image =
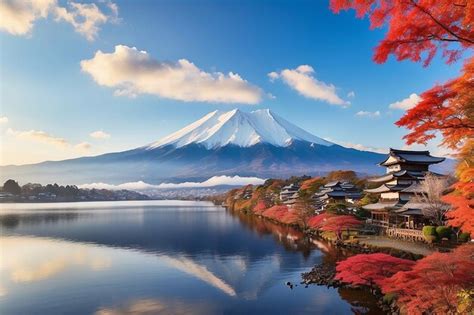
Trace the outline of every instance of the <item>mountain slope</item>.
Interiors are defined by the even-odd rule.
[[[267,109],[254,111],[247,114],[236,109],[227,112],[213,111],[197,121],[170,135],[146,147],[148,149],[153,149],[169,145],[173,145],[179,148],[194,143],[203,145],[209,149],[220,147],[232,144],[241,147],[249,147],[259,143],[267,143],[276,146],[288,146],[291,142],[296,140],[309,142],[322,145],[329,146],[333,144],[309,133],[273,113]]]
[[[180,130],[154,143],[131,150],[89,157],[19,166],[5,166],[0,168],[0,182],[12,177],[22,183],[31,182],[73,184],[82,184],[96,182],[119,184],[127,182],[142,181],[152,184],[167,182],[202,181],[216,175],[241,176],[251,176],[263,178],[278,177],[288,177],[294,175],[320,175],[332,170],[343,169],[351,169],[361,173],[373,174],[384,172],[376,163],[384,159],[384,155],[372,152],[355,150],[331,143],[309,133],[267,110],[260,110],[248,113],[235,110],[227,112],[213,112]]]

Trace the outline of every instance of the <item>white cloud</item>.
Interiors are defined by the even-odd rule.
[[[390,151],[386,148],[378,148],[355,143],[339,141],[331,139],[332,138],[323,138],[326,140],[348,148],[350,148],[362,151],[368,151],[378,153],[386,154]]]
[[[350,91],[347,95],[347,97],[352,98],[356,97],[355,96],[355,92],[354,91]]]
[[[74,148],[81,151],[89,151],[91,149],[92,145],[90,143],[86,142],[82,142],[80,143],[75,145]]]
[[[97,130],[89,134],[90,137],[97,139],[108,139],[112,136],[111,135],[101,130]]]
[[[354,115],[361,117],[366,117],[373,118],[380,117],[381,114],[380,111],[371,112],[369,111],[359,111]]]
[[[60,137],[54,136],[44,131],[35,130],[21,131],[8,128],[6,132],[7,134],[16,138],[30,141],[42,143],[55,146],[59,148],[66,149],[75,149],[81,151],[86,151],[90,150],[91,146],[88,142],[82,142],[78,144],[73,145],[65,139]]]
[[[416,93],[412,93],[409,97],[404,99],[400,101],[395,102],[389,105],[389,108],[394,109],[407,110],[412,108],[418,104],[421,99]]]
[[[60,147],[66,147],[71,145],[63,138],[53,136],[43,131],[32,130],[26,131],[20,131],[14,130],[11,128],[7,128],[7,134],[14,136],[18,138],[54,145]]]
[[[0,116],[0,124],[7,124],[9,121],[8,117],[4,116]]]
[[[205,181],[201,182],[166,183],[155,185],[149,184],[142,181],[135,182],[131,182],[115,185],[104,183],[98,183],[84,184],[79,186],[80,188],[93,189],[91,188],[101,189],[118,190],[122,189],[139,191],[143,190],[158,189],[168,189],[191,188],[204,188],[225,185],[242,186],[252,184],[256,185],[263,184],[265,180],[260,178],[253,177],[227,176],[224,175],[220,176],[214,176]]]
[[[191,62],[185,59],[181,59],[176,62],[165,62],[153,59],[146,51],[140,51],[134,47],[130,47],[122,45],[116,45],[114,53],[104,53],[99,50],[92,59],[80,61],[82,70],[90,75],[99,85],[116,88],[115,95],[126,95],[133,96],[143,93],[155,95],[165,98],[189,102],[191,101],[208,102],[258,104],[262,98],[264,92],[259,88],[250,84],[236,73],[206,72],[200,69]]]
[[[292,88],[302,95],[308,98],[324,101],[334,105],[339,105],[346,106],[351,103],[343,100],[337,95],[335,86],[331,84],[327,84],[314,78],[314,69],[308,65],[301,65],[294,69],[285,69],[278,73],[276,72],[270,72],[268,76],[272,82],[278,79],[280,79]]]
[[[63,7],[59,5],[57,0],[4,0],[0,2],[0,29],[13,35],[28,35],[32,31],[34,24],[38,19],[53,17],[56,22],[64,21],[72,25],[77,32],[89,40],[94,40],[97,36],[100,25],[110,22],[116,22],[118,18],[118,8],[116,4],[110,1],[101,1],[104,8],[110,14],[106,14],[96,3],[88,3],[68,2],[68,7]]]
[[[278,73],[273,71],[273,72],[268,73],[268,76],[271,82],[272,82],[277,79],[279,78],[279,74]]]

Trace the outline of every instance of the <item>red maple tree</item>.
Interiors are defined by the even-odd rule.
[[[308,221],[308,226],[315,229],[320,229],[326,220],[333,215],[328,213],[324,213],[311,217]]]
[[[474,185],[473,181],[474,175],[474,139],[468,139],[458,156],[461,162],[459,164],[457,168],[457,176],[459,180],[454,186],[455,191],[443,198],[444,201],[451,204],[452,210],[447,213],[448,220],[450,225],[458,227],[463,231],[470,232],[472,238],[474,238]]]
[[[345,283],[355,285],[380,286],[384,280],[392,276],[400,271],[408,271],[415,265],[414,261],[394,257],[390,255],[381,253],[377,253],[373,254],[361,254],[350,257],[343,261],[338,262],[336,269],[337,273],[335,279]]]
[[[450,253],[434,253],[416,262],[411,270],[398,272],[391,277],[379,282],[384,293],[396,293],[398,302],[402,304],[405,312],[409,314],[455,314],[459,303],[460,293],[473,290],[474,278],[474,245],[468,244],[459,247]],[[465,313],[469,314],[469,310]],[[472,306],[470,311],[473,311]]]
[[[253,210],[255,212],[253,213],[261,214],[266,208],[267,210],[267,205],[265,201],[261,199],[259,200],[258,200],[256,205]]]
[[[358,219],[351,215],[336,215],[334,216],[330,216],[325,219],[322,223],[321,230],[324,231],[334,232],[338,240],[342,240],[342,232],[350,229],[360,225],[362,223]]]
[[[439,49],[449,64],[461,58],[462,52],[474,44],[474,30],[472,23],[474,16],[474,3],[469,0],[331,0],[330,5],[332,10],[337,13],[343,10],[354,9],[359,18],[369,15],[372,28],[388,27],[388,31],[385,37],[375,49],[374,61],[378,63],[384,63],[390,54],[396,55],[397,60],[411,60],[419,63],[423,58],[425,67],[429,64]],[[457,47],[453,48],[451,43],[459,43]]]
[[[282,205],[276,205],[272,207],[265,210],[261,213],[262,216],[282,223],[289,224],[297,224],[298,222],[298,216],[287,207],[288,206]]]

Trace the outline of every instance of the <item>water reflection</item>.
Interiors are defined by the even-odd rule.
[[[95,313],[95,315],[151,315],[155,314],[162,315],[171,315],[192,314],[201,315],[210,314],[214,313],[215,309],[212,304],[204,302],[196,303],[183,303],[182,301],[170,300],[165,301],[158,299],[137,299],[129,302],[122,306],[106,308],[102,308]]]
[[[74,268],[83,267],[88,268],[92,271],[100,271],[111,266],[111,259],[86,245],[82,244],[70,243],[45,239],[29,237],[6,237],[0,239],[0,247],[4,254],[0,262],[0,269],[3,275],[12,282],[19,283],[41,281],[55,276],[70,269]]]
[[[2,259],[0,271],[2,278],[0,309],[5,314],[45,313],[92,314],[137,314],[156,313],[170,314],[191,313],[216,314],[225,313],[289,313],[344,314],[349,312],[377,310],[365,293],[343,292],[323,287],[304,288],[300,286],[291,291],[283,284],[287,281],[299,283],[301,272],[308,271],[316,262],[332,263],[343,254],[324,242],[306,237],[299,231],[238,213],[230,213],[206,203],[198,207],[182,206],[150,206],[136,205],[114,209],[114,203],[108,203],[108,207],[102,203],[100,210],[86,208],[64,211],[59,209],[49,210],[43,205],[39,211],[25,209],[0,212],[0,220],[3,226],[0,247],[6,259]]]

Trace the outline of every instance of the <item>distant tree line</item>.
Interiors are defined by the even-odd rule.
[[[22,186],[20,186],[18,182],[12,179],[8,179],[1,188],[1,192],[13,195],[13,197],[6,196],[2,200],[11,201],[20,201],[24,200],[33,201],[78,201],[82,200],[86,201],[93,200],[142,200],[149,199],[149,197],[143,194],[134,191],[122,190],[113,191],[104,189],[81,189],[74,185],[58,185],[58,183],[43,185],[36,183],[28,183]]]

